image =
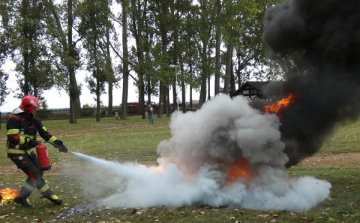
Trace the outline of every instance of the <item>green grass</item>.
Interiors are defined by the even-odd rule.
[[[360,216],[360,196],[357,188],[360,183],[360,168],[304,168],[294,167],[287,170],[289,177],[295,177],[309,175],[331,182],[332,186],[330,198],[309,211],[301,213],[274,211],[258,211],[242,209],[214,208],[201,205],[194,205],[189,207],[175,208],[156,207],[145,209],[111,209],[93,210],[81,209],[82,207],[89,206],[93,200],[111,193],[113,188],[105,182],[99,182],[95,179],[87,179],[88,185],[77,179],[80,175],[86,179],[88,171],[98,171],[96,167],[92,166],[70,153],[65,154],[60,153],[49,145],[48,149],[53,167],[52,170],[46,172],[44,177],[53,189],[66,203],[61,206],[55,206],[43,199],[39,199],[40,193],[35,191],[31,197],[34,207],[27,210],[12,203],[0,207],[0,222],[129,222],[134,223],[139,222],[204,222],[325,222],[343,222],[348,223],[359,222]],[[47,121],[42,122],[46,127],[67,145],[70,150],[105,159],[122,162],[126,161],[155,164],[158,156],[156,152],[157,146],[162,140],[170,138],[169,125],[169,118],[154,119],[155,125],[149,125],[147,119],[143,120],[138,116],[133,116],[126,120],[116,120],[112,118],[103,118],[100,123],[96,123],[94,119],[80,119],[77,124],[69,124],[67,120]],[[359,153],[359,139],[360,121],[339,128],[325,143],[323,148],[318,152],[322,155],[354,152]],[[4,124],[0,130],[0,141],[3,145],[3,151],[0,157],[0,170],[4,173],[0,174],[0,189],[8,187],[19,187],[23,182],[25,177],[6,156],[5,148],[6,132]],[[88,187],[99,187],[99,194],[95,197],[91,196],[86,192]],[[69,215],[65,215],[74,210],[80,211]]]
[[[354,123],[352,123],[336,128],[335,131],[327,140],[323,145],[323,146],[319,152],[321,154],[334,154],[356,152],[356,153],[360,152],[360,121]]]

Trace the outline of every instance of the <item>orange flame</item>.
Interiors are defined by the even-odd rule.
[[[226,183],[227,185],[231,185],[236,182],[239,178],[248,178],[248,179],[253,177],[253,174],[250,168],[250,164],[248,160],[246,158],[242,157],[242,158],[235,162],[230,164],[227,166],[226,175]]]
[[[286,108],[289,104],[293,103],[295,99],[293,94],[289,94],[288,97],[285,98],[281,100],[275,102],[269,105],[265,106],[264,107],[264,112],[271,113],[278,113],[281,109]]]
[[[0,192],[0,199],[1,203],[8,202],[12,201],[14,198],[18,196],[18,190],[16,189],[8,188],[4,188],[6,189],[1,189]]]

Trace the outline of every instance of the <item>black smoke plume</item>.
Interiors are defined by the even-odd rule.
[[[288,167],[296,164],[304,158],[312,155],[320,149],[324,141],[338,124],[357,119],[359,115],[360,89],[360,0],[288,0],[269,8],[266,13],[263,41],[270,47],[272,57],[287,64],[285,76],[286,80],[281,88],[285,97],[290,93],[295,94],[296,102],[292,104],[280,114],[282,124],[280,128],[282,138],[286,145],[284,150],[289,158]]]

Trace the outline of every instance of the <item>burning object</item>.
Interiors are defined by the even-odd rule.
[[[293,94],[289,94],[286,98],[280,100],[273,103],[269,105],[264,106],[264,107],[263,111],[269,113],[274,113],[278,114],[279,112],[287,107],[292,103],[294,103],[295,99]]]
[[[7,203],[12,202],[14,198],[16,198],[18,195],[18,191],[17,189],[9,188],[4,188],[6,189],[1,189],[0,192],[0,206],[2,206]]]

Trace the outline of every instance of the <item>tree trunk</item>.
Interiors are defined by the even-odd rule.
[[[202,70],[201,77],[201,82],[200,93],[198,106],[200,109],[205,102],[206,100],[206,90],[207,74],[203,71]]]
[[[113,87],[114,73],[112,67],[110,51],[110,30],[108,26],[106,28],[106,60],[107,58],[106,65],[107,69],[108,91],[108,105],[107,116],[109,117],[113,116]]]
[[[72,123],[77,123],[77,118],[81,118],[80,94],[76,79],[75,72],[75,68],[73,64],[69,64],[67,68],[68,68],[69,76],[69,86],[70,108],[70,118],[69,122]],[[69,56],[75,60],[76,54],[74,47],[75,48],[72,37],[73,37],[72,29],[73,25],[73,0],[68,0],[67,4],[68,8],[67,7],[68,17],[68,26],[67,24],[68,32],[67,40],[69,51]]]
[[[181,96],[182,104],[181,109],[184,114],[186,111],[186,88],[183,76],[183,59],[181,55],[179,59],[180,65],[179,63],[180,69],[180,74],[179,72],[180,79],[179,77],[181,84]]]
[[[163,107],[164,99],[164,91],[163,82],[164,81],[160,80],[160,88],[159,86],[160,92],[159,103],[158,108],[158,112],[157,117],[160,118],[162,117],[163,111],[164,105]]]
[[[113,115],[112,112],[113,114],[113,82],[111,81],[109,81],[108,86],[108,102],[109,100],[108,105],[107,116],[110,117],[114,116]]]
[[[152,79],[148,78],[148,83],[147,84],[148,90],[147,88],[148,96],[147,94],[148,98],[147,100],[149,104],[151,101],[151,92],[152,94],[151,89],[151,80]]]
[[[220,94],[220,71],[221,67],[220,60],[220,53],[221,35],[221,31],[219,23],[219,21],[218,19],[216,26],[216,44],[215,49],[216,47],[215,54],[215,78],[214,91],[214,95],[217,95],[219,92]],[[219,0],[216,1],[217,12],[217,16],[221,16],[221,1]],[[210,93],[209,96],[210,98]]]
[[[190,89],[189,87],[190,95],[190,105],[189,105],[191,109],[193,106],[193,101],[192,92],[193,88],[191,83],[190,85]],[[189,71],[191,76],[190,78],[192,79],[193,77],[193,73],[192,64],[191,61],[189,65],[190,69]]]
[[[145,112],[145,103],[144,98],[145,94],[144,85],[144,73],[140,71],[138,83],[139,93],[139,98],[138,115],[141,115],[142,117],[142,119],[146,119]]]
[[[100,92],[99,87],[100,89],[99,84],[100,84],[98,80],[97,79],[96,94],[96,103],[97,105],[96,112],[97,110],[96,115],[96,122],[100,122],[101,109],[100,108]],[[97,70],[96,72],[98,72]]]
[[[202,57],[203,68],[201,72],[201,80],[200,93],[198,106],[200,109],[205,102],[206,100],[206,90],[207,86],[206,85],[208,73],[204,70],[208,70],[206,69],[204,69],[204,64],[206,64],[207,58],[207,46],[206,42],[203,42]]]
[[[226,62],[226,73],[225,77],[224,92],[225,94],[229,94],[230,88],[230,79],[232,74],[231,73],[232,66],[232,62],[233,46],[232,45],[228,45],[227,47]]]
[[[231,82],[230,87],[230,91],[229,95],[233,95],[233,92],[234,94],[236,90],[235,89],[235,79],[233,66],[233,62],[231,59],[231,66],[230,75],[231,73],[230,78],[230,84]]]
[[[207,89],[208,93],[207,94],[207,100],[210,100],[211,98],[211,88],[210,83],[211,77],[210,76],[206,79],[208,79],[207,82],[207,86],[208,84]]]
[[[181,83],[182,95],[181,93],[182,97],[182,112],[185,113],[186,111],[186,88],[185,83],[182,77],[181,79]],[[182,76],[183,71],[182,67],[181,70],[180,75]]]
[[[178,70],[176,66],[174,69],[174,78],[173,78],[174,80],[172,85],[173,85],[172,91],[173,99],[173,111],[176,110],[177,110],[178,102],[177,97],[178,99],[177,84],[177,74]]]
[[[170,103],[169,96],[170,96],[169,92],[169,88],[168,86],[164,86],[164,90],[165,100],[164,102],[165,106],[166,117],[170,117]]]
[[[126,1],[122,1],[122,9],[123,13],[122,20],[123,30],[122,35],[123,55],[123,83],[122,100],[121,115],[121,119],[126,120],[127,118],[126,110],[127,110],[128,87],[129,72],[128,67],[129,62],[128,61],[128,56],[127,35],[127,5]]]

